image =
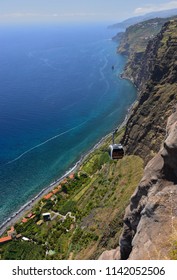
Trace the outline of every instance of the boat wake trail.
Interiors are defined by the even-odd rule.
[[[101,78],[100,81],[104,81],[106,86],[105,90],[99,100],[99,102],[101,101],[103,97],[107,94],[110,88],[110,84],[104,73],[104,71],[106,68],[108,64],[108,60],[107,56],[104,56],[104,64],[101,68],[100,66],[100,74]]]
[[[103,71],[104,71],[108,64],[108,60],[106,56],[104,56],[104,64],[101,68],[100,66],[100,77],[101,75],[100,81],[105,80],[105,75]]]
[[[39,144],[29,149],[23,153],[19,155],[19,156],[12,160],[6,163],[5,165],[8,165],[20,159],[25,156],[25,155],[38,148],[54,140],[55,139],[56,139],[76,129],[86,123],[88,121],[85,121],[80,124],[74,127],[59,134],[54,136]]]

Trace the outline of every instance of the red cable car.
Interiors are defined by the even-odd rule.
[[[112,137],[113,144],[109,146],[109,154],[111,159],[116,160],[121,159],[123,158],[125,153],[122,144],[118,143],[120,144],[115,144],[114,141],[114,136],[117,131],[116,129],[113,133],[113,139]]]

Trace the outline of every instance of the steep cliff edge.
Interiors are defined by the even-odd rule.
[[[177,21],[173,20],[166,23],[159,34],[152,40],[148,44],[145,52],[139,61],[140,69],[134,72],[133,79],[138,87],[140,92],[138,102],[135,104],[126,126],[126,130],[122,141],[128,154],[133,154],[141,156],[145,161],[146,163],[157,153],[165,135],[165,128],[167,120],[171,113],[172,113],[173,107],[177,100],[177,63],[176,59],[177,55],[177,43],[176,35]]]
[[[144,54],[148,45],[150,40],[154,39],[156,35],[160,32],[163,25],[169,20],[167,19],[156,18],[143,22],[139,23],[130,27],[125,30],[127,31],[122,34],[123,33],[119,33],[112,39],[115,40],[117,39],[120,43],[118,47],[118,53],[120,53],[127,56],[128,58],[123,74],[122,72],[122,77],[129,79],[136,85],[140,91],[140,87],[139,78],[145,77],[144,76],[142,72],[140,76],[138,74],[141,72],[142,68],[142,63],[145,59]]]
[[[123,231],[119,241],[120,248],[104,252],[100,257],[100,259],[165,259],[177,259],[177,106],[174,107],[177,102],[177,38],[176,34],[177,24],[177,20],[173,20],[166,23],[158,35],[148,43],[146,50],[141,58],[138,62],[141,66],[138,70],[134,72],[132,80],[136,81],[140,93],[138,101],[134,106],[126,126],[126,130],[123,139],[124,145],[128,154],[135,154],[141,156],[147,164],[145,168],[143,177],[131,198],[130,203],[125,212]]]
[[[120,245],[121,259],[168,259],[172,258],[176,249],[177,231],[177,152],[177,111],[175,111],[168,120],[167,129],[167,135],[163,145],[160,151],[148,164],[145,169],[143,178],[137,188],[131,199],[130,204],[126,210],[124,221],[124,228],[123,233],[120,239]]]
[[[136,190],[132,196],[130,204],[125,211],[123,232],[120,239],[120,247],[114,250],[104,252],[100,257],[100,259],[130,259],[134,260],[143,259],[147,260],[154,259],[177,259],[177,155],[177,105],[175,111],[169,118],[168,120],[165,139],[161,149],[157,155],[148,163],[144,171],[144,175]]]

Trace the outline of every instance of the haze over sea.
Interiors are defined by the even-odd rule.
[[[122,72],[126,58],[116,53],[117,44],[109,39],[116,33],[107,29],[105,25],[100,24],[94,25],[67,25],[31,26],[0,26],[0,33],[0,195],[0,223],[1,223],[44,188],[62,175],[78,161],[82,154],[88,151],[104,136],[118,126],[124,119],[128,108],[136,98],[136,88],[128,81],[119,79],[118,74]],[[115,69],[111,70],[114,64]]]

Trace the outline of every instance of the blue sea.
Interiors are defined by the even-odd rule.
[[[117,44],[110,39],[116,32],[108,29],[105,24],[92,25],[74,25],[65,24],[61,25],[0,26],[0,224],[45,187],[61,176],[79,160],[82,155],[88,151],[104,136],[110,132],[122,122],[130,105],[135,101],[137,92],[133,85],[128,81],[122,80],[118,77],[125,65],[126,58],[116,53]],[[114,64],[115,69],[111,70]]]

